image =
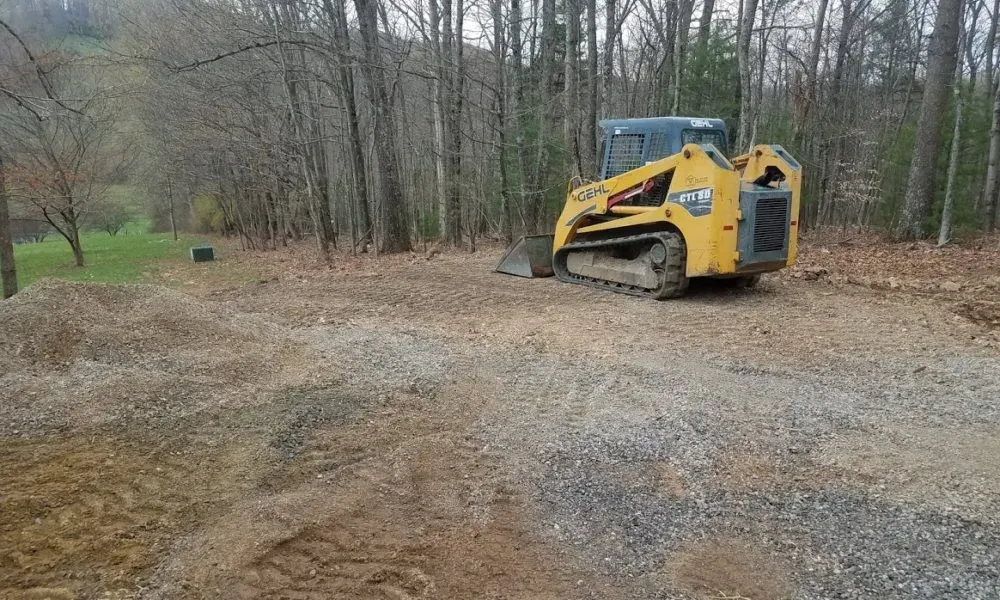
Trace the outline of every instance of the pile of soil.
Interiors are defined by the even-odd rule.
[[[163,287],[144,285],[106,285],[44,280],[31,286],[0,306],[0,328],[5,332],[0,341],[0,370],[30,369],[36,372],[66,368],[76,361],[94,361],[112,365],[130,365],[155,358],[171,360],[194,348],[203,353],[207,346],[211,351],[205,358],[215,363],[232,358],[235,350],[242,354],[268,344],[280,343],[280,333],[262,321],[253,321],[200,302],[184,294]],[[250,376],[254,374],[239,372],[233,375]]]
[[[0,405],[5,415],[0,430],[32,433],[121,421],[143,421],[148,426],[225,401],[249,402],[260,392],[303,383],[310,376],[311,353],[285,330],[256,317],[233,313],[221,306],[203,302],[179,292],[156,286],[87,284],[46,280],[36,283],[0,305]]]

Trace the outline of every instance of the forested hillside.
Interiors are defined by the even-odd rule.
[[[992,230],[997,220],[997,167],[1000,160],[1000,95],[997,88],[998,0],[748,0],[737,2],[678,0],[265,0],[77,0],[66,6],[46,0],[9,0],[1,9],[0,72],[4,73],[0,150],[13,210],[39,214],[73,238],[77,219],[100,204],[101,187],[129,178],[149,190],[159,222],[240,235],[248,247],[267,248],[313,234],[322,254],[334,247],[398,252],[430,238],[473,247],[482,238],[502,239],[550,229],[571,176],[594,177],[602,118],[674,115],[723,118],[729,126],[733,156],[760,142],[782,144],[805,165],[803,225],[874,229],[905,238],[939,235],[945,243],[958,231]]]

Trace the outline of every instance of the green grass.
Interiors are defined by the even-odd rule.
[[[144,224],[133,224],[128,227],[128,234],[120,233],[113,238],[104,232],[85,232],[81,234],[86,266],[81,268],[74,265],[72,252],[68,243],[60,236],[52,234],[43,242],[35,244],[19,244],[15,246],[15,255],[19,284],[22,288],[43,277],[52,277],[71,280],[116,283],[135,283],[153,279],[166,261],[183,261],[187,259],[189,247],[201,241],[197,236],[182,235],[176,243],[169,233],[147,234]]]
[[[52,40],[51,43],[54,48],[78,56],[98,56],[106,54],[107,51],[103,41],[98,38],[90,36],[70,33],[67,33]]]

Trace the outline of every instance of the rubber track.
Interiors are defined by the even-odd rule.
[[[565,245],[558,250],[553,261],[553,268],[558,279],[570,283],[580,284],[599,289],[647,298],[660,299],[659,288],[653,289],[634,286],[606,280],[582,276],[569,272],[565,265],[566,257],[570,251],[609,247],[621,245],[629,245],[654,240],[662,242],[669,248],[669,241],[670,233],[660,232],[653,232],[587,242],[572,242]]]

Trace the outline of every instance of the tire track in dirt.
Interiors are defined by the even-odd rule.
[[[462,382],[429,395],[401,393],[373,419],[367,417],[347,426],[315,428],[278,485],[269,486],[277,492],[236,506],[215,525],[199,532],[187,549],[173,555],[169,568],[161,570],[158,598],[216,598],[210,590],[225,590],[226,598],[426,598],[502,597],[507,598],[577,597],[579,582],[593,579],[561,556],[556,562],[545,541],[537,536],[529,504],[499,466],[502,458],[468,439],[468,400],[485,393],[478,382]],[[227,547],[226,556],[212,560],[213,548]],[[345,454],[354,458],[345,464]]]

